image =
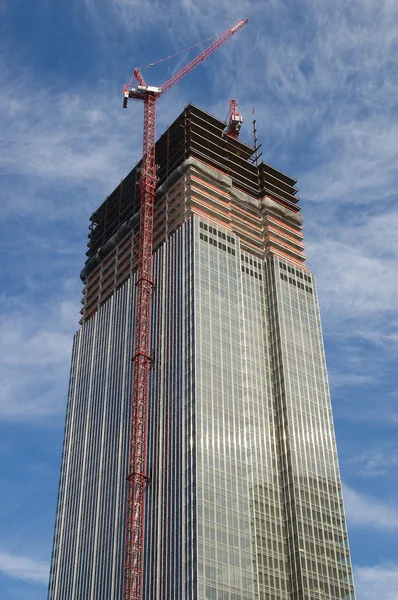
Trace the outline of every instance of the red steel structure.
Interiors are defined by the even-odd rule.
[[[241,126],[243,122],[243,118],[238,111],[238,104],[236,100],[230,100],[229,122],[226,130],[227,134],[236,139],[238,139]]]
[[[226,31],[212,44],[174,75],[161,88],[147,85],[139,68],[134,69],[134,76],[139,84],[134,88],[131,82],[124,86],[124,98],[123,107],[127,108],[128,98],[144,101],[143,152],[140,183],[140,224],[138,270],[136,302],[134,356],[133,354],[133,379],[129,466],[126,525],[124,585],[123,600],[142,600],[144,527],[145,519],[145,494],[148,477],[146,473],[147,431],[147,415],[149,384],[149,372],[151,361],[150,334],[151,316],[152,278],[153,227],[156,180],[155,146],[156,136],[156,103],[159,97],[177,83],[243,27],[249,21],[245,18]]]

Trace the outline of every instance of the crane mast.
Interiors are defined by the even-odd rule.
[[[143,150],[140,183],[140,223],[136,294],[135,333],[133,361],[132,405],[127,484],[127,497],[123,600],[143,600],[143,564],[146,486],[149,480],[146,471],[147,443],[147,418],[149,391],[149,373],[151,362],[151,335],[152,267],[154,206],[156,183],[155,143],[156,139],[156,103],[159,97],[195,68],[243,27],[249,19],[243,19],[223,33],[218,39],[173,76],[162,87],[148,86],[138,68],[133,71],[138,85],[134,87],[131,82],[124,86],[123,108],[127,108],[129,98],[144,102]]]

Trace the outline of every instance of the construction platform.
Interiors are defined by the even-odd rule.
[[[293,261],[303,262],[305,258],[302,251],[301,217],[295,180],[264,162],[256,163],[255,148],[227,135],[225,123],[190,103],[156,143],[157,183],[155,203],[154,250],[188,217],[187,206],[191,214],[213,213],[214,218],[241,238],[246,250],[264,259],[266,248],[278,251],[278,245],[281,241],[281,226],[268,220],[278,216],[278,211],[267,212],[265,224],[261,202],[270,203],[277,208],[285,221],[284,230],[290,229],[281,247],[281,254],[287,247]],[[82,315],[84,320],[90,317],[95,311],[130,275],[137,261],[140,197],[139,187],[141,161],[134,168],[90,217],[89,236],[86,264],[80,276],[84,282]],[[215,185],[211,193],[202,186],[205,179],[208,185],[213,178]],[[188,186],[175,185],[184,173]],[[264,228],[276,231],[274,236],[264,236]],[[172,188],[172,195],[165,201],[165,193]],[[200,193],[207,204],[200,206]],[[231,189],[236,201],[231,203]],[[236,218],[231,220],[231,212],[236,212]],[[238,215],[244,206],[244,217]],[[227,190],[228,201],[221,189]]]

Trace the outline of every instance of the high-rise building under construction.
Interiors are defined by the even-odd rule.
[[[225,134],[225,123],[190,104],[157,142],[158,182],[155,205],[151,371],[148,414],[147,483],[145,518],[143,599],[148,600],[349,600],[355,599],[315,281],[305,262],[301,217],[293,179],[265,163],[256,164],[253,148]],[[123,596],[123,569],[130,423],[135,300],[135,272],[139,218],[139,164],[91,216],[87,261],[81,275],[85,284],[81,325],[74,342],[49,592],[49,600],[120,600]]]

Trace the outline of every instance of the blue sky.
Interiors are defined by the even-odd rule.
[[[77,327],[82,285],[79,278],[86,248],[88,217],[141,157],[142,106],[133,103],[123,112],[121,91],[134,66],[151,62],[220,32],[246,16],[251,20],[241,32],[166,95],[158,104],[158,135],[190,101],[221,118],[226,117],[230,98],[236,98],[246,120],[241,139],[251,141],[251,108],[255,107],[264,160],[298,179],[304,222],[309,266],[317,276],[356,583],[358,600],[398,600],[398,399],[397,376],[398,340],[398,235],[398,117],[397,98],[398,5],[396,0],[235,0],[146,0],[0,0],[0,246],[0,485],[0,599],[40,600],[45,598],[57,490],[72,336]],[[145,73],[150,84],[161,84],[192,55],[183,55]]]

